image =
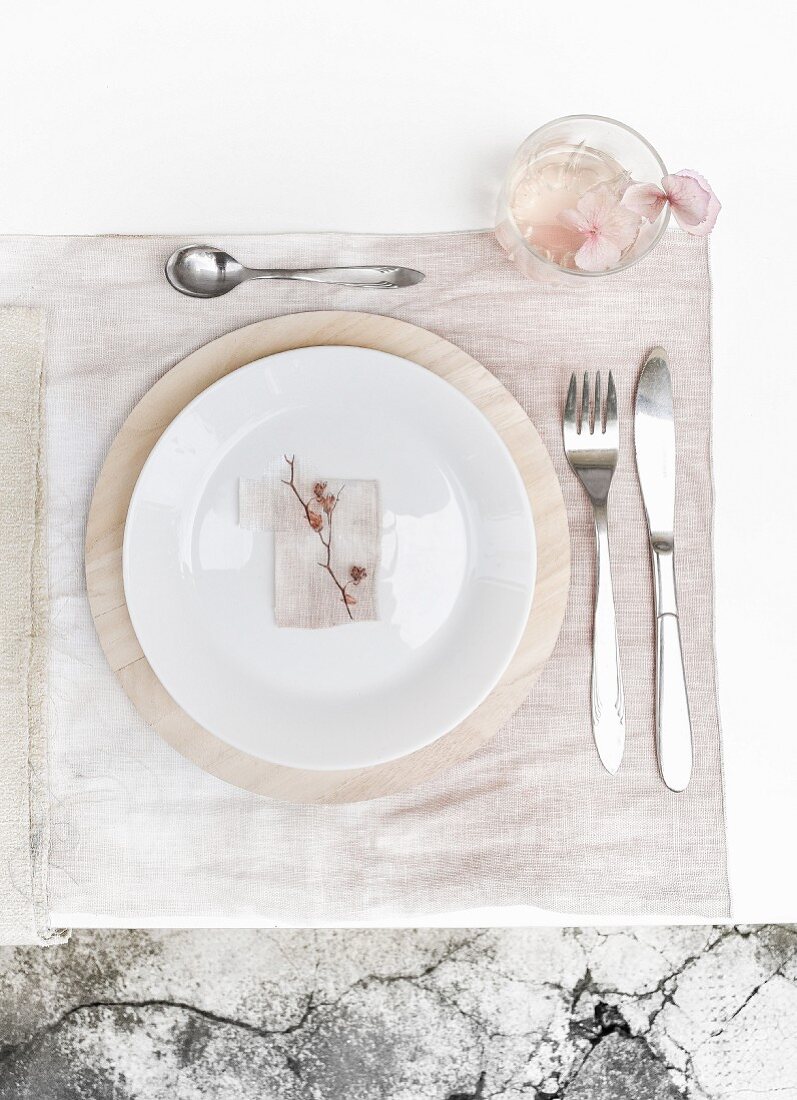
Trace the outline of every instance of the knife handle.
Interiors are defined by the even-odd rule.
[[[610,774],[616,774],[623,756],[625,741],[625,710],[610,562],[607,513],[607,505],[593,502],[596,538],[596,572],[591,690],[593,736],[602,763]]]
[[[669,789],[678,792],[683,791],[690,781],[693,759],[692,736],[676,598],[673,548],[657,549],[653,547],[653,564],[655,583],[656,625],[656,743],[658,763],[662,778]]]

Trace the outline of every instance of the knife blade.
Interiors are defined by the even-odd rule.
[[[675,576],[675,476],[676,448],[671,377],[665,349],[656,346],[651,352],[640,375],[635,402],[634,436],[637,468],[648,525],[653,571],[656,650],[656,680],[655,697],[657,758],[663,782],[673,791],[684,791],[691,777],[693,754],[691,724],[680,634]]]

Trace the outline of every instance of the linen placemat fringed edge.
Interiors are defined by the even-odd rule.
[[[49,850],[49,792],[47,754],[46,691],[48,603],[45,513],[43,387],[44,313],[37,308],[15,307],[0,309],[0,367],[3,373],[0,400],[0,551],[3,567],[0,573],[0,945],[34,944],[49,945],[65,941],[66,932],[49,928],[47,890]]]

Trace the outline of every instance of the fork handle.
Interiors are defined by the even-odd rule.
[[[609,549],[607,504],[593,503],[596,538],[596,572],[591,693],[593,734],[600,759],[607,771],[614,775],[618,769],[623,755],[625,740],[625,718],[624,695],[621,672]]]

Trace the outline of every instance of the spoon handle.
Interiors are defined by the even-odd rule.
[[[294,280],[330,283],[352,286],[388,289],[410,286],[422,281],[425,275],[420,271],[399,267],[371,266],[369,267],[334,267],[310,269],[246,269],[246,279],[261,279]]]

